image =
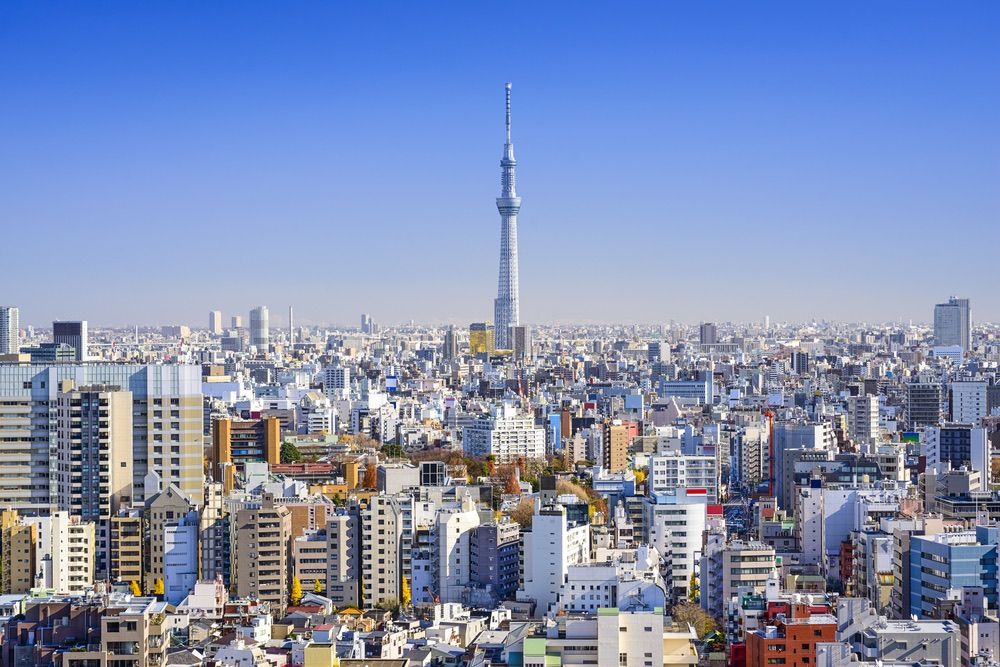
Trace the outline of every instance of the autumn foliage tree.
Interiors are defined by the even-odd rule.
[[[405,608],[409,607],[412,599],[412,595],[410,583],[408,578],[404,577],[402,580],[401,591],[401,606]]]
[[[299,577],[293,577],[290,594],[290,601],[293,606],[297,606],[301,601],[303,597],[302,583]]]
[[[524,498],[510,513],[511,519],[519,524],[521,528],[527,528],[531,526],[534,512],[534,502],[529,498]]]
[[[133,597],[141,597],[142,593],[141,589],[138,583],[134,580],[130,582],[130,591]]]
[[[675,621],[684,624],[688,624],[692,626],[699,638],[703,638],[716,629],[716,623],[710,614],[699,605],[691,602],[683,602],[673,607],[672,616]]]
[[[362,486],[367,489],[377,489],[377,466],[371,462],[366,466]]]

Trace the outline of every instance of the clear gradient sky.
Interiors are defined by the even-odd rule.
[[[975,319],[1000,321],[1000,2],[828,2],[557,3],[553,2],[346,3],[244,2],[5,2],[0,5],[0,303],[19,305],[26,324],[83,317],[98,325],[186,323],[204,327],[209,309],[243,313],[258,302],[271,306],[273,326],[285,326],[288,303],[301,323],[356,323],[362,310],[387,324],[405,321],[464,323],[493,317],[500,220],[496,208],[503,137],[503,82],[513,81],[513,125],[523,206],[519,221],[522,322],[644,322],[716,320],[930,320],[932,305],[953,293],[972,298]]]

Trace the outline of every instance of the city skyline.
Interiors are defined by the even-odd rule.
[[[300,323],[353,322],[361,311],[378,321],[463,323],[490,320],[496,287],[495,171],[496,85],[518,83],[518,139],[531,206],[520,225],[521,320],[528,322],[756,321],[766,312],[776,321],[929,321],[928,305],[958,293],[974,302],[978,321],[1000,321],[1000,297],[992,288],[990,250],[997,242],[1000,133],[995,108],[998,46],[987,31],[999,9],[984,4],[958,14],[912,3],[905,7],[831,7],[627,8],[619,13],[532,6],[515,51],[498,54],[495,45],[505,29],[500,8],[461,8],[411,34],[407,8],[383,17],[375,9],[311,7],[296,17],[258,5],[220,6],[194,13],[169,7],[69,8],[57,15],[26,4],[3,7],[6,104],[0,116],[9,131],[0,172],[0,218],[8,230],[49,229],[44,270],[30,251],[9,256],[3,302],[19,305],[26,325],[73,317],[103,324],[202,322],[207,311],[235,303],[286,305],[293,290]],[[937,260],[929,243],[947,236],[962,261]],[[395,241],[361,253],[371,229]],[[223,268],[243,259],[259,262],[253,274]],[[324,32],[335,17],[354,29]],[[413,206],[432,192],[435,206]],[[202,250],[215,239],[218,258]],[[357,68],[339,66],[356,53]]]

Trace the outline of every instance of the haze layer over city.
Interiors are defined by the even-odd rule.
[[[771,667],[1000,666],[1000,298],[992,275],[998,222],[1000,10],[994,3],[403,4],[6,3],[0,10],[4,145],[0,162],[0,219],[6,240],[0,294],[0,667]]]

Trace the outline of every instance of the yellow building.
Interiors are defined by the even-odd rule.
[[[2,549],[2,576],[0,576],[0,593],[7,594],[27,593],[33,586],[33,580],[35,569],[35,555],[37,539],[37,527],[33,524],[25,525],[16,510],[4,510],[0,516],[0,549]]]
[[[469,328],[469,342],[470,354],[474,355],[487,354],[492,354],[495,350],[495,331],[492,323],[472,323]]]
[[[333,644],[321,643],[311,643],[304,648],[304,660],[303,667],[338,667],[340,663],[339,659],[336,654],[336,646]]]

